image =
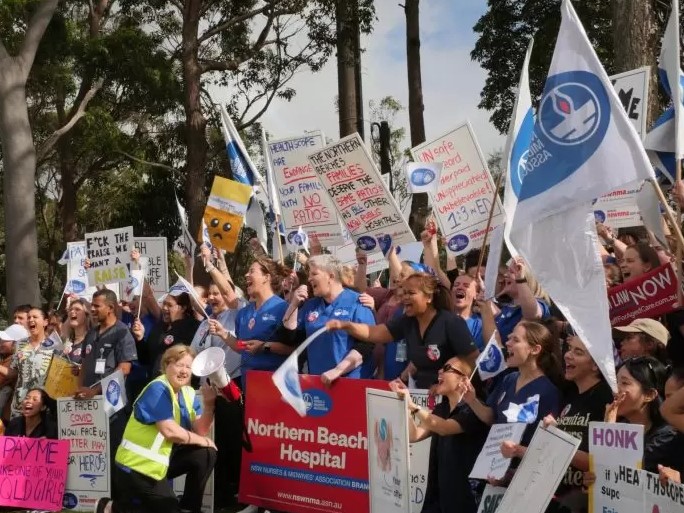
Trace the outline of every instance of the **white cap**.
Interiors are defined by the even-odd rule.
[[[18,324],[13,324],[3,331],[0,331],[0,340],[5,341],[21,341],[29,338],[29,333],[22,325]]]

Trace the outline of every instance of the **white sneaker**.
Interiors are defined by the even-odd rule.
[[[248,505],[248,506],[238,512],[239,513],[257,513],[258,511],[258,507],[254,505]]]

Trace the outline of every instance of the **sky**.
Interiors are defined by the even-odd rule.
[[[422,0],[420,6],[422,79],[425,110],[424,117],[427,140],[433,139],[470,120],[485,156],[504,147],[505,137],[499,134],[489,121],[489,112],[477,108],[480,92],[485,82],[486,74],[476,62],[471,61],[470,54],[478,37],[471,29],[486,9],[486,0]],[[407,109],[396,118],[396,122],[406,128],[407,137],[402,147],[408,148],[408,90],[406,68],[405,33],[405,16],[399,0],[375,0],[377,20],[371,35],[362,40],[365,51],[362,57],[363,90],[365,109],[364,117],[369,118],[368,100],[378,101],[386,96],[393,96]],[[329,137],[335,139],[339,136],[337,114],[333,105],[337,94],[337,76],[336,63],[334,54],[325,67],[317,74],[302,70],[289,84],[298,92],[290,102],[275,99],[261,120],[269,133],[277,139],[307,131],[320,129]],[[366,133],[367,141],[371,129],[367,125]]]

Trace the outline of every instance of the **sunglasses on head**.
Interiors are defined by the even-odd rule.
[[[453,373],[463,377],[467,377],[465,373],[464,373],[460,370],[452,366],[451,364],[447,363],[440,370],[444,373]]]

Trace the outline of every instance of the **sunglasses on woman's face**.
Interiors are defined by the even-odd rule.
[[[444,373],[453,373],[458,375],[462,377],[467,377],[465,373],[464,373],[460,370],[452,366],[450,365],[452,364],[446,363],[440,370]]]

